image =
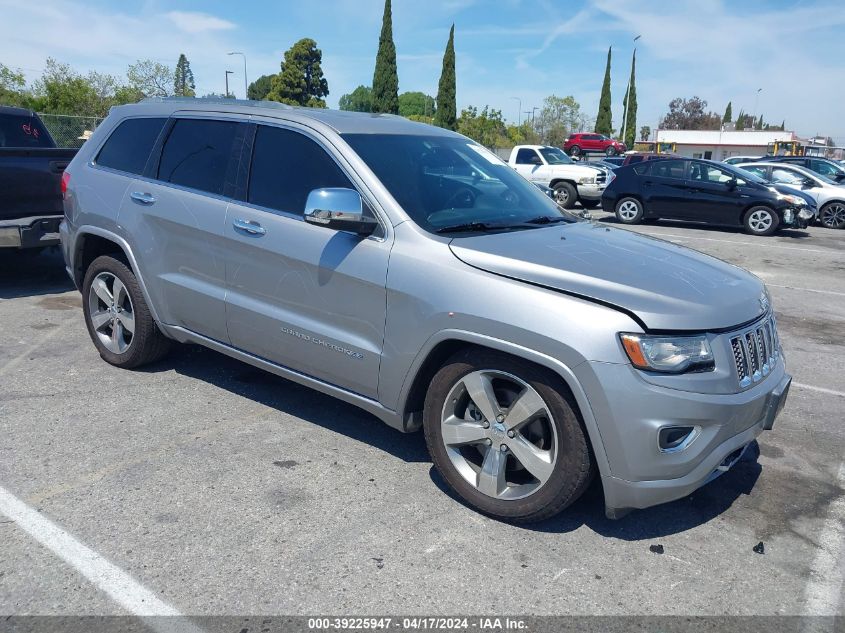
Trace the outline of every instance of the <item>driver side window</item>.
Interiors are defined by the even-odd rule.
[[[518,151],[516,159],[516,164],[527,165],[538,165],[543,163],[535,150],[527,148],[523,148]]]

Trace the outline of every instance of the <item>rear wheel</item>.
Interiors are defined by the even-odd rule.
[[[825,227],[837,229],[841,229],[845,228],[845,203],[837,201],[829,203],[822,207],[819,216],[820,221]]]
[[[617,218],[621,223],[633,225],[638,224],[642,221],[644,212],[642,204],[638,199],[631,197],[626,197],[619,200],[616,205],[615,214]]]
[[[610,157],[610,156],[614,156],[618,153],[617,152],[616,148],[612,146],[608,146],[605,151],[605,154]]]
[[[563,393],[554,374],[525,361],[489,350],[471,350],[458,354],[436,373],[426,396],[424,422],[426,442],[436,467],[447,483],[468,503],[482,512],[501,519],[517,522],[537,521],[553,516],[576,500],[586,488],[594,472],[586,435],[577,415],[577,407],[569,394]]]
[[[581,150],[580,146],[576,145],[572,145],[574,146],[571,146],[569,151],[570,155],[575,156],[577,156],[581,154]]]
[[[777,229],[779,225],[779,220],[778,216],[773,210],[768,207],[762,206],[752,207],[745,215],[744,220],[745,229],[749,234],[765,236],[772,235]]]
[[[575,204],[577,200],[577,191],[573,185],[567,182],[560,182],[555,184],[553,188],[555,193],[555,202],[566,209],[572,208]]]
[[[87,269],[83,284],[83,311],[89,334],[102,358],[112,365],[124,368],[137,367],[162,358],[169,349],[169,340],[161,334],[151,315],[135,276],[127,265],[115,257],[106,255],[96,258]]]

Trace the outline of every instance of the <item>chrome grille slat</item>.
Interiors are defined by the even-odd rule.
[[[744,389],[770,373],[777,359],[779,344],[774,316],[771,315],[764,320],[731,336],[729,340],[740,387]]]

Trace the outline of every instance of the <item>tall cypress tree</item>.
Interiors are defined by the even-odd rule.
[[[456,84],[454,38],[454,23],[451,27],[448,42],[444,53],[441,76],[439,82],[436,104],[436,110],[434,120],[435,125],[452,130],[456,130]]]
[[[185,54],[184,53],[179,56],[174,75],[174,96],[195,97],[195,84],[193,74]]]
[[[622,139],[628,148],[632,148],[636,138],[637,97],[636,92],[635,77],[636,51],[634,51],[632,59],[631,75],[629,81],[629,88],[623,101],[623,120],[625,123],[625,138]]]
[[[610,70],[611,66],[612,46],[608,51],[606,67],[597,117],[595,127],[595,133],[608,135],[612,134],[611,90],[610,83]]]
[[[398,77],[396,61],[396,51],[392,33],[392,19],[391,0],[385,0],[383,20],[373,80],[372,105],[372,113],[387,113],[398,114],[399,109],[398,94]]]
[[[732,103],[730,100],[726,108],[722,121],[723,124],[732,122]]]

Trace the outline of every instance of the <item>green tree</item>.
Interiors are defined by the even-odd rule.
[[[660,127],[664,129],[707,130],[720,130],[721,116],[711,111],[707,111],[707,101],[694,96],[688,99],[678,97],[669,102],[669,111],[662,119]]]
[[[29,97],[25,90],[26,86],[25,79],[23,74],[15,71],[0,63],[0,105],[26,106]]]
[[[272,88],[272,82],[274,75],[262,75],[254,81],[249,84],[247,91],[247,97],[248,99],[260,101],[266,99]]]
[[[457,131],[483,145],[490,148],[506,146],[510,144],[501,110],[490,109],[486,105],[480,112],[473,105],[461,111],[461,116],[457,120]]]
[[[396,59],[396,50],[392,33],[392,17],[391,0],[385,0],[382,28],[380,35],[372,86],[372,112],[397,114],[399,110],[398,89],[398,77]]]
[[[413,92],[406,92],[399,95],[399,114],[406,117],[414,115],[426,117],[432,117],[436,112],[435,102],[434,98],[422,92],[417,91]]]
[[[763,130],[764,128],[763,116],[761,114],[756,124],[755,129],[758,130]]]
[[[551,145],[562,146],[569,133],[581,128],[585,122],[580,105],[571,95],[563,98],[552,95],[545,98],[539,116],[534,122],[534,127],[542,142]]]
[[[538,144],[542,141],[534,129],[530,121],[526,120],[519,125],[509,125],[506,130],[508,145],[531,144]]]
[[[342,95],[339,100],[339,109],[345,111],[368,112],[372,112],[372,88],[360,84],[357,88],[350,93]]]
[[[160,63],[148,59],[138,61],[128,67],[127,75],[129,86],[135,89],[146,97],[165,97],[173,95],[174,73],[170,68]]]
[[[183,52],[178,59],[174,75],[174,95],[184,97],[196,97],[194,77],[190,67],[190,63]]]
[[[452,130],[457,129],[456,115],[457,111],[456,98],[456,83],[454,37],[454,24],[452,24],[443,58],[441,75],[439,82],[436,104],[435,125]]]
[[[632,59],[631,74],[629,80],[629,88],[623,101],[623,119],[625,132],[623,141],[629,148],[633,146],[636,138],[637,95],[636,90],[635,78],[636,56],[636,51],[634,51]]]
[[[606,68],[602,88],[598,112],[594,131],[599,134],[612,135],[613,129],[612,125],[611,98],[611,69],[612,47],[610,47],[607,56]]]
[[[651,133],[651,129],[649,125],[645,125],[640,128],[640,139],[643,141],[648,141],[650,137]]]
[[[321,68],[322,53],[313,39],[303,38],[296,42],[284,55],[284,60],[281,64],[281,72],[273,78],[271,83],[272,87],[266,98],[271,100],[294,105],[325,108],[327,104],[323,98],[329,94],[328,85]]]
[[[733,102],[729,101],[722,119],[722,123],[724,124],[732,122],[732,103]]]

